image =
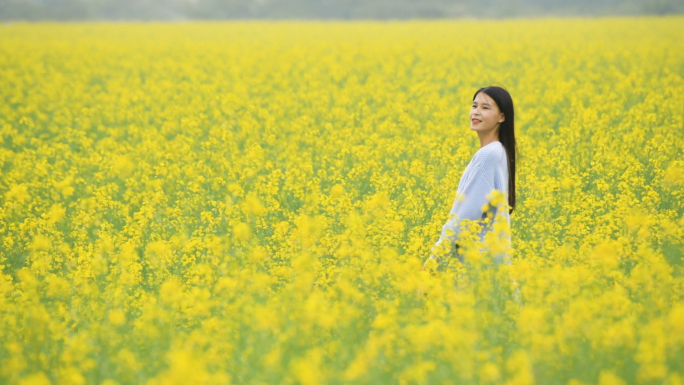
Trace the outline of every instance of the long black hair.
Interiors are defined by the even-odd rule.
[[[512,99],[508,91],[503,88],[496,86],[489,86],[478,89],[473,97],[473,101],[479,93],[483,92],[492,99],[496,103],[500,110],[504,115],[505,120],[499,125],[499,140],[505,149],[507,155],[509,176],[508,185],[508,192],[509,214],[513,212],[515,205],[516,198],[515,191],[516,150],[516,145],[514,129],[514,107]]]

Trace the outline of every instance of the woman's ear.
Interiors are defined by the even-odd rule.
[[[503,113],[501,113],[501,120],[500,118],[499,123],[501,123],[505,121],[505,117]]]

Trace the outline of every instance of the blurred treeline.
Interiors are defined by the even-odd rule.
[[[180,20],[203,19],[363,19],[502,18],[549,16],[585,16],[670,14],[684,12],[684,1],[680,0],[481,0],[477,1],[457,0],[0,0],[0,19],[5,21],[16,20]]]

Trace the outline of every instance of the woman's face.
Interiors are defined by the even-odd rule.
[[[472,107],[470,111],[470,128],[475,131],[482,132],[498,129],[499,125],[505,120],[503,113],[501,113],[497,104],[487,95],[483,92],[479,92],[473,101]]]

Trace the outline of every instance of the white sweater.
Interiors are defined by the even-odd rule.
[[[452,252],[455,243],[458,239],[460,229],[459,225],[461,220],[468,219],[482,223],[483,219],[487,217],[487,212],[483,211],[483,206],[489,202],[487,196],[494,190],[505,192],[505,202],[504,209],[498,212],[496,207],[491,207],[489,211],[495,215],[502,215],[506,220],[509,235],[505,238],[510,242],[510,219],[508,201],[508,179],[509,175],[507,158],[505,149],[500,141],[494,141],[479,149],[474,155],[464,172],[460,180],[453,205],[450,211],[449,218],[443,227],[440,238],[432,249],[430,258],[434,258],[436,249],[443,243],[448,242],[448,250]],[[491,226],[487,227],[483,226],[482,231],[478,234],[480,242],[484,242],[484,235],[491,230]],[[498,262],[504,262],[510,264],[510,258],[506,258],[502,255],[496,258]],[[462,255],[457,257],[463,262]]]

